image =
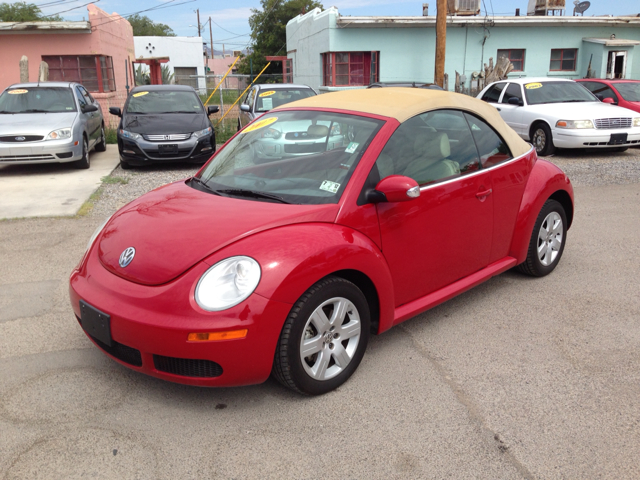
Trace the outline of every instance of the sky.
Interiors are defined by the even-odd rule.
[[[223,42],[227,51],[246,48],[250,41],[250,28],[248,22],[252,8],[261,9],[260,0],[236,0],[232,2],[215,0],[99,0],[94,2],[101,9],[109,13],[117,12],[122,15],[137,13],[148,16],[152,21],[167,24],[178,36],[197,36],[197,20],[196,9],[200,10],[200,23],[205,26],[202,35],[205,42],[209,43],[209,16],[211,20],[214,48],[221,51]],[[396,0],[392,2],[385,0],[326,0],[323,4],[325,8],[336,6],[342,16],[421,16],[423,2],[403,0]],[[88,18],[86,7],[88,0],[26,0],[39,6],[44,14],[51,15],[58,13],[66,20],[83,20]],[[640,13],[640,2],[636,0],[591,0],[591,7],[585,12],[585,16],[596,15],[620,15]],[[520,8],[521,14],[526,14],[528,0],[482,0],[481,15],[515,15],[515,8]],[[436,15],[436,0],[424,1],[429,4],[429,15]],[[566,0],[566,14],[571,15],[573,8],[573,0]]]

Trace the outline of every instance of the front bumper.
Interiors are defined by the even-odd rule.
[[[76,318],[81,318],[80,299],[109,315],[112,343],[110,347],[88,335],[93,342],[112,358],[131,369],[156,377],[178,383],[201,386],[234,386],[260,383],[266,380],[270,374],[277,341],[291,305],[270,300],[254,293],[246,300],[233,308],[220,312],[206,312],[197,306],[193,296],[196,283],[209,266],[203,263],[198,264],[176,279],[164,285],[146,286],[130,282],[107,271],[91,252],[80,267],[72,272],[70,280],[70,299]],[[226,331],[245,328],[249,331],[244,339],[208,342],[187,342],[188,333]]]
[[[184,161],[198,163],[202,163],[209,159],[215,151],[215,137],[213,134],[200,138],[192,137],[186,140],[180,141],[155,142],[146,140],[142,138],[134,140],[125,137],[121,137],[118,133],[118,144],[120,156],[122,160],[134,165],[141,165],[158,162],[177,161]],[[163,151],[164,146],[170,145],[175,146],[172,151]]]
[[[569,129],[555,128],[552,130],[554,146],[561,148],[593,148],[591,147],[602,148],[640,146],[640,127],[632,127],[634,128],[614,129]],[[618,139],[626,134],[626,141],[620,142]],[[614,136],[612,142],[612,134]]]
[[[58,163],[73,162],[82,158],[82,143],[71,139],[63,140],[44,140],[32,142],[16,143],[0,142],[0,164],[25,164]]]

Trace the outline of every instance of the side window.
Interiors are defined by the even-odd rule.
[[[605,98],[612,98],[616,102],[618,101],[618,97],[610,87],[604,84],[594,82],[589,84],[590,86],[588,87],[591,91],[593,93],[600,98],[604,99]],[[592,86],[596,88],[592,88]]]
[[[503,90],[507,83],[498,83],[492,87],[483,95],[482,100],[491,103],[497,103]]]
[[[467,120],[480,156],[483,168],[487,168],[496,165],[512,158],[512,155],[507,145],[504,141],[487,123],[475,116],[465,112],[464,115]]]
[[[76,87],[75,89],[75,93],[81,107],[85,107],[87,104],[87,102],[79,87]]]
[[[500,103],[504,104],[509,103],[509,98],[517,98],[521,102],[523,101],[521,89],[521,85],[514,83],[510,83],[507,88]]]
[[[421,185],[425,185],[459,176],[479,169],[480,165],[472,135],[462,112],[453,110],[438,110],[416,116],[403,123],[394,133],[387,143],[376,162],[380,179],[393,175],[404,175],[414,179]]]
[[[93,104],[93,99],[90,94],[86,91],[86,89],[82,87],[77,87],[84,98],[86,103],[89,104]]]

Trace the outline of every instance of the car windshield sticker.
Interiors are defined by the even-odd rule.
[[[541,88],[543,85],[540,83],[528,83],[530,84],[525,84],[525,88],[528,89],[534,89]]]
[[[146,91],[142,91],[144,92],[138,92],[134,94],[133,93],[133,97],[138,97],[146,95],[150,92]]]
[[[257,130],[272,124],[276,122],[279,119],[276,117],[271,117],[266,119],[260,120],[251,125],[244,129],[241,133],[246,133]]]
[[[338,190],[340,186],[340,184],[327,180],[323,181],[323,182],[319,188],[322,190],[324,190],[332,193],[336,193]]]
[[[359,145],[359,143],[354,142],[350,142],[345,150],[345,153],[354,153],[357,148]]]
[[[346,164],[340,164],[340,168],[345,170],[349,170],[350,169],[350,165]]]
[[[267,97],[272,95],[276,93],[275,91],[269,91],[259,94],[259,97]]]
[[[16,90],[12,90],[8,91],[8,94],[23,94],[28,93],[28,90],[24,89],[14,89]]]
[[[264,98],[262,101],[262,109],[265,110],[269,110],[273,108],[273,102],[271,98]]]

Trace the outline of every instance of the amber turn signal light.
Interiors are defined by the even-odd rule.
[[[199,342],[205,342],[226,340],[237,339],[245,338],[248,332],[248,329],[242,329],[240,330],[218,332],[192,333],[188,334],[188,341]]]

